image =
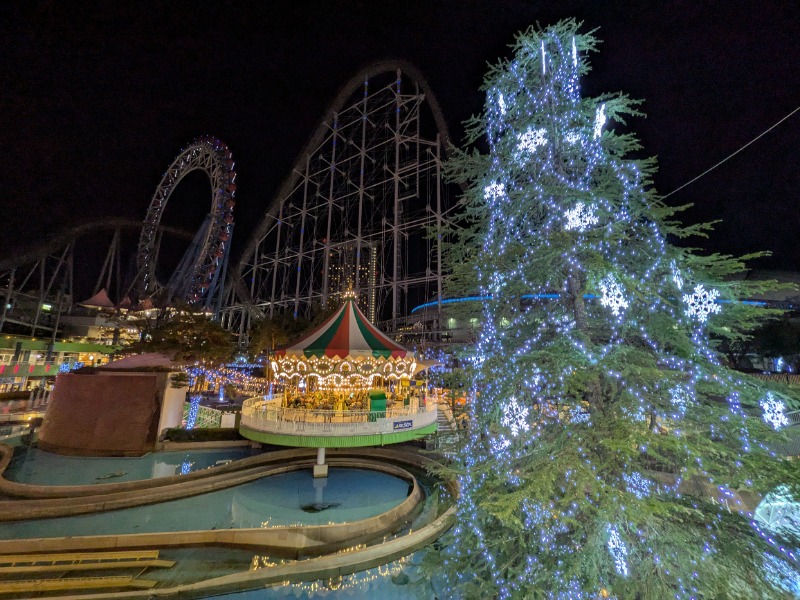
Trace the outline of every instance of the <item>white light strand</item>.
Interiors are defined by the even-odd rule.
[[[573,35],[572,40],[572,56],[573,66],[576,67],[578,66],[577,48],[576,47],[575,37]]]
[[[542,71],[542,75],[546,74],[546,70],[545,49],[544,42],[542,39],[541,44],[541,53]]]
[[[686,313],[689,317],[695,318],[702,323],[706,322],[710,314],[715,314],[721,311],[720,305],[715,302],[719,296],[719,292],[714,289],[706,290],[702,284],[697,284],[692,294],[683,294],[683,302],[687,304]]]
[[[601,136],[602,132],[602,129],[606,122],[605,105],[604,103],[597,109],[596,113],[594,125],[594,134],[593,136],[595,139]]]

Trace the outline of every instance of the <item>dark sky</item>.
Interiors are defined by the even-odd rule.
[[[506,55],[514,34],[535,22],[545,25],[570,15],[584,21],[586,29],[598,27],[603,44],[584,89],[593,92],[622,90],[645,101],[646,117],[629,124],[641,136],[647,152],[660,158],[657,188],[665,194],[708,168],[800,105],[800,3],[779,0],[706,2],[684,0],[671,2],[527,1],[517,0],[388,2],[291,2],[4,2],[0,8],[0,136],[6,149],[0,246],[8,250],[25,240],[35,240],[76,222],[114,216],[142,219],[160,177],[183,145],[207,132],[227,141],[237,162],[238,182],[234,254],[243,246],[309,135],[314,131],[340,85],[368,63],[385,58],[406,58],[424,72],[442,107],[455,142],[461,140],[461,121],[482,108],[479,88],[487,63]],[[800,269],[800,112],[725,165],[669,199],[672,204],[695,203],[686,221],[722,219],[706,248],[734,253],[772,249],[774,257],[760,265]],[[209,203],[201,180],[190,182],[170,213],[170,222],[196,228],[202,217],[184,209],[194,203],[205,211]],[[193,186],[201,191],[200,198],[189,197]]]

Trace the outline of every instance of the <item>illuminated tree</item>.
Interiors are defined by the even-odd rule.
[[[490,152],[458,151],[448,167],[451,178],[467,186],[463,202],[468,221],[448,253],[454,270],[452,292],[485,297],[482,331],[474,352],[469,441],[451,470],[461,485],[457,522],[448,544],[430,558],[453,596],[474,598],[782,598],[776,564],[792,567],[798,541],[790,530],[761,536],[743,501],[783,485],[790,495],[797,493],[798,473],[768,449],[777,442],[792,400],[779,390],[726,368],[714,340],[744,339],[752,325],[775,312],[740,301],[758,291],[752,284],[734,283],[729,276],[745,269],[741,260],[719,255],[701,256],[667,241],[705,233],[707,225],[681,226],[650,186],[655,161],[630,158],[640,148],[633,134],[620,131],[627,117],[638,114],[636,102],[619,93],[582,98],[579,79],[590,72],[586,56],[598,46],[592,34],[582,34],[573,20],[543,30],[532,28],[517,38],[512,59],[492,67],[485,81],[485,112],[468,122],[468,144],[484,139]]]

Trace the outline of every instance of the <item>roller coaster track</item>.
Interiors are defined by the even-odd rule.
[[[11,252],[4,258],[0,260],[0,271],[7,271],[28,264],[57,253],[69,244],[84,236],[96,233],[113,231],[120,229],[133,232],[142,230],[142,222],[131,219],[113,217],[89,223],[82,224],[63,230],[45,240],[28,245],[18,251]],[[183,239],[190,240],[195,236],[193,232],[163,225],[159,225],[159,231]]]
[[[244,340],[252,319],[272,314],[274,309],[304,311],[316,301],[324,304],[338,293],[328,274],[348,253],[365,262],[376,256],[369,269],[386,270],[376,281],[359,274],[362,266],[355,266],[355,288],[362,296],[371,318],[380,317],[382,305],[393,320],[385,325],[390,329],[399,325],[408,287],[431,287],[430,293],[441,295],[441,259],[438,248],[430,248],[428,269],[421,276],[404,267],[413,236],[431,225],[438,226],[449,218],[447,203],[432,190],[440,184],[439,170],[450,142],[446,121],[433,91],[420,70],[404,60],[385,60],[368,65],[344,84],[328,106],[316,130],[312,133],[249,239],[228,281],[228,296],[221,321]],[[435,128],[437,136],[420,135],[420,109],[426,107],[430,133]],[[422,213],[425,223],[412,222],[411,212]],[[419,191],[422,178],[430,182],[426,192]],[[407,193],[415,178],[416,193]],[[383,220],[383,232],[374,224]],[[346,268],[353,270],[352,258]]]

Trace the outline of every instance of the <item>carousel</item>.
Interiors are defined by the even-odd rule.
[[[243,405],[240,429],[243,436],[257,441],[280,445],[319,448],[314,474],[318,477],[326,477],[325,448],[371,446],[402,442],[428,435],[436,431],[436,402],[428,402],[427,385],[415,377],[427,367],[422,361],[417,361],[413,352],[403,347],[372,325],[358,307],[353,295],[347,295],[341,308],[315,330],[288,346],[275,351],[270,363],[274,380],[272,394],[247,400]]]

